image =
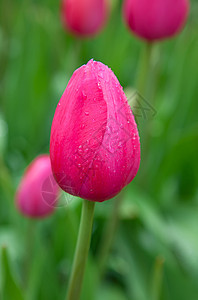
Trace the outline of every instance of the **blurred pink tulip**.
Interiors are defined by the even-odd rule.
[[[113,72],[108,67],[101,63],[92,60],[75,71],[68,84],[57,106],[53,121],[51,130],[50,151],[50,155],[54,177],[61,188],[65,191],[76,196],[89,200],[101,202],[111,198],[117,194],[128,184],[133,180],[139,168],[140,160],[140,146],[138,130],[131,110],[126,97],[120,84]]]
[[[52,213],[54,210],[59,192],[59,188],[53,176],[51,168],[51,164],[50,159],[48,155],[41,155],[36,158],[29,166],[25,172],[18,188],[16,195],[16,205],[19,211],[24,215],[33,218],[42,218]]]
[[[153,41],[168,38],[173,36],[181,31],[186,21],[189,9],[189,0],[125,0],[123,8],[124,16],[126,22],[134,34],[141,38],[145,39],[149,41]]]
[[[109,0],[62,0],[61,15],[63,24],[66,29],[70,31],[74,34],[82,37],[87,36],[92,36],[99,32],[106,22],[109,11]]]

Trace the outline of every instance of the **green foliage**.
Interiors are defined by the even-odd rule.
[[[1,296],[2,294],[2,299],[7,300],[12,299],[21,300],[25,299],[23,297],[22,292],[15,280],[9,265],[8,254],[6,248],[4,247],[1,252],[2,252],[1,271],[2,281],[1,285],[2,287]]]
[[[90,40],[77,40],[62,29],[59,16],[59,2],[51,1],[0,0],[0,243],[1,249],[0,290],[2,299],[52,300],[65,298],[78,229],[80,213],[80,199],[75,199],[66,207],[57,209],[53,216],[34,225],[31,247],[31,255],[27,255],[28,240],[26,237],[29,225],[14,208],[14,193],[25,167],[38,154],[49,151],[50,128],[55,108],[73,72],[77,67],[91,59],[100,60],[109,66],[114,71],[124,88],[134,87],[142,44],[127,31],[121,16],[121,1],[115,1],[108,25],[100,35]],[[157,65],[158,78],[156,90],[152,94],[153,99],[146,99],[152,103],[157,112],[156,116],[146,121],[146,126],[150,124],[150,138],[148,154],[147,173],[142,177],[142,171],[146,165],[142,165],[137,177],[125,191],[123,204],[120,214],[120,222],[108,261],[104,279],[98,284],[97,252],[104,225],[112,209],[114,200],[96,205],[96,214],[90,256],[86,271],[82,300],[102,299],[107,300],[176,300],[197,299],[198,291],[197,279],[198,275],[198,161],[197,157],[198,149],[198,67],[198,6],[196,1],[192,1],[191,13],[188,24],[182,33],[173,39],[160,44],[158,54],[161,62]],[[28,257],[28,273],[24,269]]]

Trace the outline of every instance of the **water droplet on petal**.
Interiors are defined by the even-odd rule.
[[[82,90],[82,96],[83,100],[86,100],[87,98],[87,96],[84,90]]]
[[[87,115],[88,117],[89,113],[90,112],[85,111],[85,115]]]
[[[99,81],[98,84],[98,88],[101,89],[101,85]]]

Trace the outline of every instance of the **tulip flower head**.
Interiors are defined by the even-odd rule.
[[[184,25],[187,18],[188,13],[189,9],[189,0],[129,0],[125,0],[123,8],[124,18],[127,24],[134,34],[143,39],[150,41],[160,40],[162,39],[169,38],[180,32]]]
[[[51,168],[51,164],[50,159],[48,155],[40,155],[31,163],[25,172],[22,179],[17,191],[16,196],[16,205],[19,211],[24,215],[33,218],[42,218],[51,214],[54,210],[57,199],[59,192],[59,188],[54,179]]]
[[[138,130],[131,110],[126,97],[118,80],[112,71],[102,63],[91,60],[85,65],[76,70],[72,76],[57,106],[52,125],[50,143],[50,155],[53,173],[56,180],[60,187],[65,191],[73,195],[89,200],[101,202],[113,197],[121,191],[126,185],[130,183],[135,176],[139,168],[140,158],[140,146]]]
[[[75,35],[82,36],[80,37],[92,36],[99,32],[102,28],[106,22],[109,10],[109,5],[108,0],[62,0],[61,15],[62,20],[64,27]]]

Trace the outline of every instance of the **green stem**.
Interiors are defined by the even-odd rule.
[[[137,90],[140,95],[141,96],[152,105],[152,98],[151,100],[152,95],[150,94],[152,94],[153,76],[152,55],[153,57],[154,44],[150,43],[147,43],[144,48],[142,54],[142,56],[140,60],[140,66],[138,75]],[[144,155],[147,150],[146,151],[148,141],[149,131],[149,124],[147,124],[148,121],[144,116],[139,127],[140,133],[142,136],[141,142],[142,146],[142,156],[144,160]],[[143,106],[145,105],[143,102]]]
[[[146,43],[144,46],[140,59],[139,66],[138,70],[137,77],[136,87],[139,93],[143,95],[145,97],[146,95],[148,84],[147,85],[149,71],[150,71],[151,64],[151,60],[153,49],[153,43]]]
[[[80,225],[78,237],[75,254],[72,271],[69,284],[67,296],[67,300],[76,300],[80,299],[80,297],[82,285],[84,273],[89,250],[92,230],[94,212],[95,202],[90,201],[86,200],[83,200],[83,204]]]
[[[147,43],[144,48],[141,56],[140,65],[138,73],[138,79],[136,87],[141,99],[142,96],[149,104],[152,108],[154,105],[154,98],[157,76],[157,66],[159,59],[159,52],[158,45],[151,43]],[[138,178],[141,186],[145,188],[145,184],[147,184],[146,178],[147,174],[149,159],[149,154],[150,140],[151,122],[149,122],[148,117],[143,116],[139,125],[139,130],[141,142],[141,152],[142,162],[140,167],[139,174]],[[147,104],[141,103],[143,107]]]

